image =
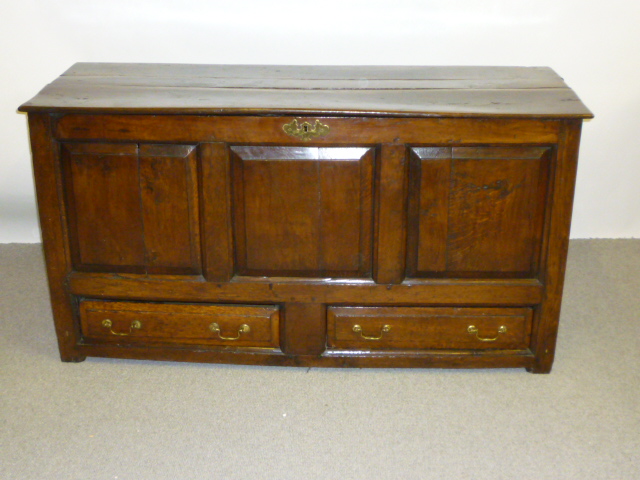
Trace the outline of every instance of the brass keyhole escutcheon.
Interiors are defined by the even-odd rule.
[[[324,136],[328,134],[330,129],[328,125],[322,124],[317,118],[313,125],[306,121],[300,124],[296,118],[290,122],[283,125],[282,129],[287,134],[303,141],[308,141],[312,139]]]

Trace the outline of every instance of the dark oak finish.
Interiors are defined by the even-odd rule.
[[[411,149],[411,175],[412,180],[409,211],[411,216],[409,233],[411,249],[409,253],[407,274],[411,277],[440,276],[449,278],[458,276],[479,278],[493,276],[536,277],[543,234],[544,209],[547,196],[548,175],[551,150],[547,147],[433,147]]]
[[[137,145],[81,144],[76,149],[74,144],[62,145],[62,155],[67,187],[67,208],[69,213],[70,235],[75,268],[91,270],[97,268],[105,270],[135,271],[137,266],[145,265],[145,253],[142,218],[139,170],[137,155]],[[113,225],[119,225],[118,229],[113,229]]]
[[[79,306],[80,321],[85,343],[111,342],[126,345],[138,343],[149,344],[183,344],[212,345],[230,347],[252,347],[279,348],[279,308],[274,306],[216,305],[196,304],[175,304],[82,300]],[[211,325],[215,323],[219,326],[219,330],[212,330]]]
[[[406,149],[404,145],[382,144],[381,149],[381,158],[377,181],[376,223],[375,221],[376,239],[374,250],[374,280],[378,283],[396,284],[402,281],[405,268],[406,244],[406,220],[407,172]]]
[[[263,147],[232,147],[234,188],[236,256],[239,274],[256,276],[363,277],[370,276],[371,268],[373,165],[373,150],[365,148]]]
[[[83,271],[100,271],[169,273],[200,273],[200,254],[198,216],[197,178],[194,147],[185,145],[78,143],[66,143],[61,145],[63,171],[65,175],[67,208],[69,216],[71,251],[75,269]]]
[[[210,281],[228,281],[234,273],[234,264],[231,199],[231,176],[229,150],[225,143],[201,143],[199,160],[200,172],[201,221],[203,236],[204,277]]]
[[[147,264],[151,267],[161,268],[166,267],[164,272],[189,273],[197,273],[201,272],[197,181],[196,151],[194,147],[189,145],[147,145],[140,145],[139,158],[140,193]]]
[[[354,113],[370,115],[406,115],[487,116],[590,117],[591,113],[555,73],[549,68],[497,67],[339,67],[242,66],[77,64],[21,108],[26,111],[44,111],[83,112],[89,110],[105,113],[117,113],[123,110],[139,113],[232,113],[312,115],[340,113]]]
[[[551,185],[553,192],[550,202],[553,215],[549,216],[549,232],[547,242],[547,249],[544,253],[547,267],[542,278],[546,286],[542,303],[539,309],[539,316],[534,328],[532,340],[532,349],[536,356],[535,364],[529,370],[536,373],[548,373],[551,369],[554,357],[568,249],[573,200],[577,169],[579,144],[581,132],[581,121],[566,121],[558,148],[559,152]]]
[[[406,350],[444,349],[459,350],[463,349],[478,350],[492,349],[527,350],[529,345],[531,321],[531,308],[507,308],[397,307],[331,307],[328,311],[328,348],[360,351],[365,350],[387,351]],[[470,333],[468,329],[473,326],[478,328]],[[500,332],[502,326],[506,331]]]
[[[88,356],[271,365],[347,367],[524,367],[533,372],[551,371],[561,303],[581,122],[593,115],[555,73],[547,68],[491,67],[327,67],[77,64],[19,109],[28,112],[37,192],[53,312],[62,360],[79,361]]]
[[[55,321],[55,325],[61,359],[70,362],[83,361],[86,356],[80,352],[78,347],[81,337],[79,325],[75,318],[73,299],[66,287],[67,277],[72,270],[62,183],[62,178],[58,144],[53,140],[51,116],[46,114],[29,114],[29,125],[35,182],[39,215],[52,309]]]
[[[69,289],[73,294],[81,296],[100,296],[116,298],[176,301],[243,302],[247,298],[263,303],[268,302],[278,303],[295,300],[303,302],[377,304],[424,304],[427,298],[429,304],[471,304],[532,305],[541,302],[543,287],[538,280],[529,279],[486,281],[449,279],[408,280],[399,285],[374,284],[370,281],[362,281],[307,279],[238,277],[228,283],[203,282],[199,277],[186,277],[139,275],[120,275],[74,272],[69,275]]]
[[[289,303],[285,304],[285,316],[284,331],[282,349],[286,354],[295,355],[321,355],[325,349],[326,341],[326,307],[324,303]]]
[[[562,122],[552,119],[525,118],[508,120],[495,118],[486,118],[476,122],[461,118],[411,118],[323,117],[314,116],[332,127],[326,136],[314,138],[314,146],[333,146],[376,145],[384,143],[409,144],[508,144],[552,144],[558,142]],[[69,114],[61,117],[55,125],[56,138],[63,140],[93,140],[97,138],[107,138],[117,141],[166,142],[185,143],[223,140],[230,144],[290,144],[294,139],[283,131],[282,126],[299,117],[283,116],[269,117],[246,116],[232,116],[168,115],[164,116],[118,115]]]

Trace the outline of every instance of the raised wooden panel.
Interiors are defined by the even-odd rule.
[[[449,195],[451,170],[451,147],[433,147],[429,148],[412,149],[410,155],[410,191],[414,193],[409,202],[409,224],[415,228],[409,229],[408,242],[408,252],[419,252],[408,260],[408,267],[411,272],[420,271],[446,272],[447,268],[447,250]]]
[[[371,275],[372,204],[374,150],[365,148],[268,147],[236,146],[231,148],[233,160],[234,200],[236,255],[239,273],[246,275],[323,277],[328,276],[353,277],[366,277]]]
[[[84,271],[112,271],[138,273],[197,273],[200,269],[197,184],[194,147],[181,145],[146,145],[128,144],[70,143],[62,145],[63,171],[66,185],[70,243],[74,269]]]
[[[413,148],[411,154],[411,190],[409,206],[408,275],[420,277],[528,277],[537,275],[543,232],[543,215],[547,194],[551,149],[546,147],[445,147],[441,148]]]
[[[544,174],[547,148],[517,148],[499,149],[453,148],[452,185],[449,214],[449,269],[456,271],[512,272],[525,274],[534,272],[539,254],[539,249],[542,236],[542,218],[540,214],[545,201],[546,187],[548,180]]]
[[[186,273],[198,271],[200,261],[196,164],[196,151],[193,146],[181,145],[140,145],[140,173],[142,209],[146,252],[146,264],[150,267],[181,269]]]
[[[137,145],[95,144],[65,144],[62,150],[64,170],[68,184],[67,198],[71,237],[72,256],[75,268],[90,270],[108,265],[118,270],[128,270],[131,266],[143,265],[145,261],[145,253],[140,195],[137,153]]]

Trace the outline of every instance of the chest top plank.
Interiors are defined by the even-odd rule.
[[[517,67],[325,66],[205,65],[88,63],[77,63],[18,110],[27,112],[158,113],[231,114],[358,115],[426,117],[433,116],[479,117],[484,116],[555,118],[589,118],[593,116],[577,96],[552,69],[545,67]]]

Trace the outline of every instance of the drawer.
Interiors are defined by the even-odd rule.
[[[532,312],[532,308],[468,308],[446,307],[329,307],[328,312],[328,346],[335,349],[356,350],[408,350],[431,349],[525,349],[529,346]]]
[[[163,343],[216,345],[250,347],[279,347],[279,308],[274,306],[219,305],[197,304],[172,304],[84,300],[80,304],[81,329],[85,338],[118,343]]]

